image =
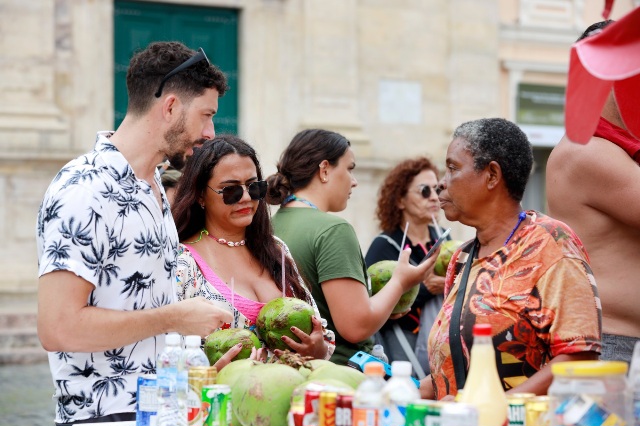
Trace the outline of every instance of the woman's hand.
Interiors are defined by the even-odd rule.
[[[435,399],[435,392],[433,388],[433,382],[430,374],[424,378],[420,380],[420,385],[419,390],[421,399],[427,399],[431,400]]]
[[[253,360],[258,361],[264,363],[267,361],[268,352],[266,348],[262,348],[257,349],[254,347],[252,347],[251,353],[249,358]]]
[[[434,274],[430,274],[427,280],[423,281],[423,284],[431,294],[436,295],[443,294],[445,285],[445,278]]]
[[[282,341],[286,344],[293,350],[299,354],[305,356],[311,356],[317,359],[324,359],[327,353],[327,345],[324,340],[322,326],[319,320],[314,316],[312,316],[312,329],[311,334],[308,335],[298,328],[296,327],[291,327],[292,333],[300,339],[300,344],[287,336],[282,336]]]
[[[411,265],[409,262],[411,251],[410,249],[406,249],[401,252],[398,264],[392,276],[392,279],[397,279],[401,285],[404,293],[412,287],[421,282],[427,282],[434,273],[433,271],[438,252],[437,250],[432,256],[416,266]]]
[[[230,349],[214,364],[218,372],[227,365],[241,352],[242,348],[242,343],[238,343]]]

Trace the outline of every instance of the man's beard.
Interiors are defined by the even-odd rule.
[[[194,145],[203,143],[205,139],[199,139],[196,141],[189,141],[186,129],[186,114],[183,113],[178,122],[163,135],[168,145],[167,159],[168,159],[172,167],[178,170],[182,170],[186,162],[186,153],[187,149],[193,147]]]

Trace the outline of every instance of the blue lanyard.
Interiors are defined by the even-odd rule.
[[[319,209],[316,205],[309,201],[305,199],[297,197],[295,194],[291,194],[285,198],[281,205],[283,206],[291,202],[292,201],[298,201],[308,205],[309,206],[315,209]]]

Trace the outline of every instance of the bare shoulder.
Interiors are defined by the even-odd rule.
[[[558,172],[568,177],[574,176],[581,180],[585,178],[585,175],[592,175],[601,171],[607,172],[616,167],[620,167],[626,164],[634,164],[627,154],[619,147],[613,143],[604,139],[597,137],[593,137],[587,144],[576,143],[569,140],[565,136],[555,148],[550,155],[547,167],[550,172]]]

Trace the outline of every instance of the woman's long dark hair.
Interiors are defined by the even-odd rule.
[[[278,205],[289,195],[307,186],[315,175],[321,162],[326,160],[334,167],[350,146],[350,142],[341,134],[323,129],[307,129],[296,134],[281,156],[277,166],[277,173],[267,178],[269,186],[266,199],[269,204]]]
[[[262,180],[262,171],[255,150],[248,144],[239,138],[231,135],[218,135],[215,139],[206,141],[201,148],[194,148],[194,154],[188,159],[177,187],[172,213],[177,227],[180,243],[200,232],[205,226],[205,211],[198,202],[200,197],[206,189],[215,168],[220,160],[227,155],[236,154],[242,157],[249,157],[256,167],[258,180]],[[246,229],[245,237],[248,250],[265,270],[266,269],[278,288],[282,290],[282,272],[281,249],[274,239],[268,207],[265,202],[261,200],[251,223]],[[290,258],[285,257],[285,280],[288,294],[311,303],[310,297],[299,281]]]

